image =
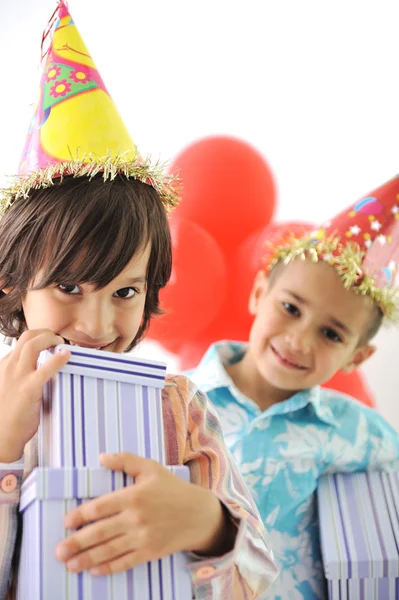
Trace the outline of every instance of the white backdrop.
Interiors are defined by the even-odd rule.
[[[262,152],[274,171],[279,190],[278,218],[322,221],[394,175],[399,169],[399,142],[398,35],[399,5],[396,0],[329,0],[244,1],[226,0],[147,0],[140,2],[129,0],[69,0],[71,13],[141,153],[167,160],[193,141],[208,134],[231,134],[250,142]],[[0,176],[15,172],[30,116],[30,103],[35,99],[41,33],[56,5],[55,0],[0,0],[0,119]],[[378,408],[399,431],[399,367],[399,333],[384,330],[377,338],[379,350],[364,369],[368,380],[377,397]],[[144,343],[138,351],[154,356],[154,347]],[[164,355],[155,347],[159,357]]]

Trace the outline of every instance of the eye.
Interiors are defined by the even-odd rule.
[[[131,287],[127,287],[117,290],[114,294],[114,296],[121,299],[129,299],[135,297],[139,292],[140,291],[135,288]]]
[[[341,337],[337,332],[330,328],[324,328],[322,331],[322,335],[329,340],[335,343],[339,343],[343,342]]]
[[[71,295],[75,295],[80,293],[81,291],[78,285],[74,284],[60,284],[57,286],[59,290],[66,294]]]
[[[285,311],[291,315],[295,316],[299,316],[300,314],[300,312],[298,308],[294,305],[288,302],[283,302],[283,306]]]

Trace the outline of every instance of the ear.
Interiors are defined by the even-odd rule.
[[[255,315],[256,314],[259,302],[260,299],[267,290],[268,286],[268,280],[266,272],[260,269],[255,277],[251,293],[249,299],[248,307],[251,315]]]
[[[371,345],[366,345],[355,350],[355,351],[348,363],[340,370],[344,373],[348,373],[356,369],[373,355],[376,350],[376,347]]]
[[[4,294],[8,294],[10,292],[12,288],[11,287],[7,287],[5,288],[1,288],[1,290]]]

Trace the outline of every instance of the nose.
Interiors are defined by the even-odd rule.
[[[311,351],[312,342],[311,339],[311,331],[310,326],[307,326],[295,324],[290,328],[285,337],[285,341],[290,349],[294,352],[298,352],[304,355],[308,355]]]
[[[80,303],[76,316],[75,323],[75,330],[94,340],[103,341],[109,337],[113,330],[113,312],[112,308],[106,300],[101,298],[96,298],[94,293],[92,297],[85,302]]]

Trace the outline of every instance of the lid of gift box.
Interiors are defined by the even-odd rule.
[[[36,500],[57,500],[88,499],[97,497],[134,484],[134,478],[122,472],[117,472],[102,468],[40,468],[34,469],[22,485],[19,509],[21,513],[26,510],[30,504]],[[179,465],[164,467],[180,478],[190,481],[189,467]]]
[[[62,344],[51,349],[44,351],[40,354],[38,365],[39,366],[48,360],[54,353],[59,352],[65,348],[70,351],[71,357],[68,362],[59,372],[63,373],[86,376],[101,379],[107,379],[122,382],[150,386],[163,389],[164,385],[166,373],[166,364],[162,362],[146,359],[130,354],[122,354]]]
[[[357,473],[355,474],[336,474],[321,478],[318,489],[318,503],[321,544],[325,575],[329,579],[395,578],[399,576],[399,473]]]

